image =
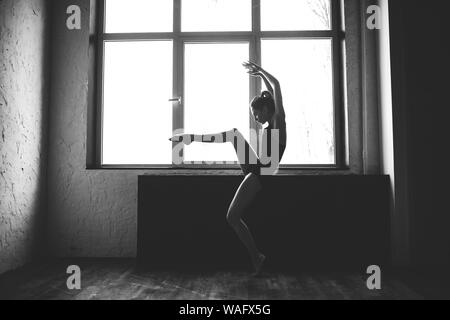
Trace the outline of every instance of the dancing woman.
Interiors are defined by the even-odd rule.
[[[245,176],[237,190],[231,203],[226,217],[229,224],[234,230],[247,249],[255,270],[255,275],[259,273],[266,257],[258,249],[251,233],[242,218],[246,208],[255,198],[257,194],[263,187],[260,176],[274,174],[283,155],[286,145],[286,131],[285,114],[283,106],[281,90],[279,82],[275,77],[255,63],[247,62],[242,64],[251,76],[258,77],[264,81],[268,91],[264,91],[260,96],[255,96],[250,105],[253,118],[264,127],[261,144],[263,155],[272,154],[278,154],[275,164],[272,157],[271,162],[265,163],[258,157],[253,149],[240,132],[236,129],[214,134],[182,134],[173,136],[170,140],[188,145],[193,142],[216,143],[232,143],[237,155],[240,166]]]

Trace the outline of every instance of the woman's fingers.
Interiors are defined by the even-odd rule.
[[[255,69],[257,70],[261,70],[261,68],[258,64],[251,62],[250,61],[251,66]]]
[[[246,61],[241,64],[247,69],[247,73],[253,76],[260,76],[260,75],[262,68],[258,65],[254,63],[249,61]]]
[[[252,66],[245,66],[246,69],[250,72],[256,72],[259,70],[257,69]]]
[[[245,63],[242,63],[243,66],[247,68],[254,68],[255,65],[251,62],[247,61],[243,62]]]

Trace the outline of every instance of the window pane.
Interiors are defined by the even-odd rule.
[[[252,15],[251,8],[251,0],[182,0],[182,31],[251,31],[251,19]]]
[[[185,46],[185,131],[189,133],[215,133],[237,128],[248,138],[249,132],[249,77],[241,65],[243,61],[248,60],[249,52],[249,43],[210,43],[206,44],[192,43]],[[231,144],[193,143],[185,148],[185,161],[238,161]]]
[[[306,30],[330,30],[331,26],[330,4],[330,0],[261,0],[261,30],[266,31]]]
[[[173,1],[163,0],[105,0],[105,20],[105,33],[156,32],[173,32]]]
[[[309,39],[307,40],[262,40],[262,59],[263,67],[275,75],[280,81],[283,97],[283,104],[285,109],[288,139],[286,150],[281,164],[335,164],[333,101],[331,45],[331,39]]]
[[[133,42],[105,42],[103,133],[103,164],[171,164],[172,146],[168,139],[172,134],[172,105],[168,100],[172,95],[172,41],[137,41]]]

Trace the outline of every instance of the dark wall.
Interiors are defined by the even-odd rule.
[[[450,66],[449,54],[448,25],[446,2],[441,0],[430,1],[390,0],[390,17],[394,122],[395,130],[404,133],[404,139],[396,141],[396,145],[402,150],[405,160],[402,165],[406,168],[408,183],[408,209],[410,214],[411,232],[410,238],[411,260],[414,266],[431,267],[448,265],[450,260],[450,214],[441,205],[438,194],[445,192],[447,188],[438,187],[438,179],[446,170],[441,156],[448,143],[443,141],[444,134],[438,132],[437,118],[444,119],[443,112],[449,105],[448,97]]]

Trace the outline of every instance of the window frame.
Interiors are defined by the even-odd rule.
[[[110,165],[102,164],[103,93],[104,65],[104,41],[173,40],[173,92],[172,97],[184,97],[184,44],[191,42],[249,42],[249,58],[257,63],[261,63],[261,39],[332,39],[332,76],[335,158],[335,164],[313,164],[279,165],[280,170],[348,170],[346,131],[344,91],[345,64],[342,44],[345,40],[346,35],[342,25],[342,5],[341,0],[330,0],[331,30],[277,31],[261,31],[260,0],[252,0],[252,31],[214,32],[181,32],[181,0],[173,0],[173,32],[143,33],[105,33],[105,0],[97,0],[95,6],[94,22],[91,21],[90,52],[95,58],[91,60],[89,80],[95,83],[89,95],[92,106],[88,111],[87,150],[87,169],[207,169],[216,170],[239,169],[238,164],[209,165],[205,164],[184,164],[180,165],[170,164],[118,164]],[[172,130],[183,128],[184,112],[184,100],[179,103],[173,102]],[[257,95],[261,92],[262,85],[261,80],[250,76],[250,97]],[[257,129],[256,125],[251,116],[249,111],[249,124],[251,129]]]

